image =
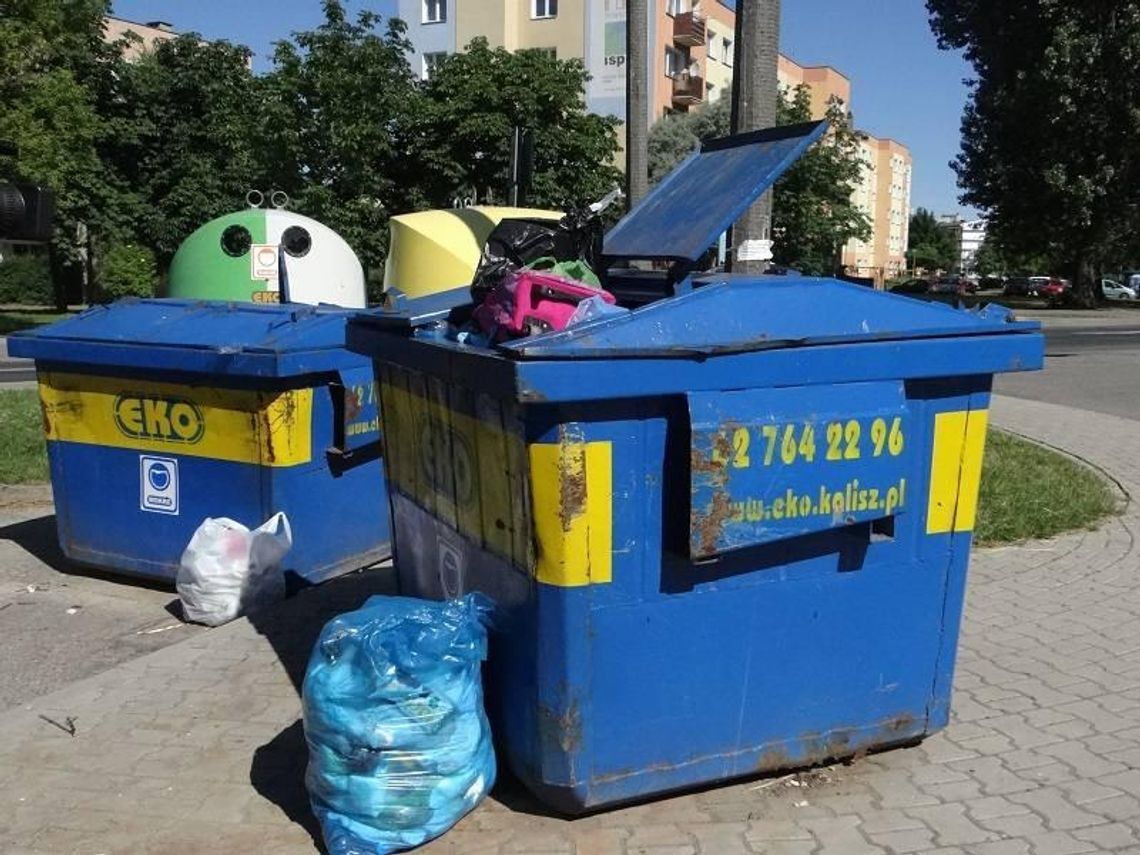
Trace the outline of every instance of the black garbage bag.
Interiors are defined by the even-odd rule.
[[[486,241],[471,287],[473,303],[480,306],[491,291],[502,283],[506,274],[528,267],[540,259],[552,258],[559,262],[582,261],[595,273],[599,273],[603,232],[600,218],[588,207],[569,213],[559,221],[522,218],[503,219],[493,230]]]

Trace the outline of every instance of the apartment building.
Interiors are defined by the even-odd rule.
[[[626,42],[626,0],[397,0],[397,15],[407,23],[413,69],[426,79],[443,56],[460,50],[477,36],[485,36],[491,45],[511,49],[545,49],[562,59],[581,58],[592,76],[586,91],[586,108],[600,114],[625,118]],[[721,0],[654,0],[650,8],[647,59],[650,124],[668,113],[693,109],[731,93],[733,75],[735,12]],[[862,182],[853,197],[872,222],[873,236],[867,241],[851,241],[843,250],[843,263],[850,273],[882,281],[905,271],[912,163],[909,151],[900,143],[863,134],[860,151],[865,165]],[[812,115],[822,119],[833,101],[849,109],[852,96],[852,81],[830,66],[804,66],[781,54],[777,79],[786,92],[804,84],[810,90]]]
[[[136,22],[107,15],[104,20],[104,39],[109,42],[115,41],[130,33],[139,38],[129,43],[123,53],[124,58],[131,62],[152,49],[156,43],[176,38],[177,34],[170,23],[164,21]]]
[[[870,278],[881,284],[887,279],[902,275],[907,268],[906,253],[909,236],[910,199],[913,166],[911,154],[905,146],[894,140],[876,138],[867,134],[860,134],[860,157],[864,165],[863,180],[853,195],[854,204],[871,220],[872,234],[867,241],[852,239],[843,249],[842,262],[846,270],[853,275]]]

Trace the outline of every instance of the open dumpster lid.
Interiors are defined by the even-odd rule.
[[[780,127],[704,141],[699,148],[676,168],[605,235],[603,254],[612,259],[667,259],[696,262],[721,235],[815,142],[823,136],[828,126],[826,120]]]
[[[107,306],[94,307],[74,317],[36,330],[13,334],[8,340],[9,354],[43,362],[261,377],[281,377],[340,370],[368,361],[344,348],[346,318],[357,310],[289,304],[267,305],[168,299],[126,299]]]
[[[1039,331],[1038,322],[1016,322],[1007,310],[993,306],[978,313],[882,292],[831,278],[774,277],[728,277],[712,281],[680,296],[650,304],[628,314],[612,316],[566,330],[512,341],[500,347],[524,359],[612,358],[642,356],[689,357],[872,340],[892,340]]]

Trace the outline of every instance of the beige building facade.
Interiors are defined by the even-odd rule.
[[[844,248],[842,262],[849,273],[862,277],[872,278],[879,284],[905,273],[909,225],[911,188],[913,164],[908,148],[895,140],[876,138],[866,134],[860,134],[860,156],[864,164],[863,181],[853,194],[853,201],[872,223],[872,233],[868,241],[852,239]]]
[[[122,53],[127,60],[134,60],[152,49],[156,43],[174,39],[178,35],[169,23],[162,21],[154,21],[142,23],[110,16],[104,18],[104,37],[106,41],[113,42],[132,34],[137,37],[128,44]]]

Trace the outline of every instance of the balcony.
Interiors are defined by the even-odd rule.
[[[676,107],[687,107],[701,104],[704,100],[705,84],[704,77],[687,74],[678,74],[673,79],[672,103]]]
[[[704,16],[691,12],[675,15],[673,19],[673,40],[676,44],[690,47],[704,45],[706,41],[706,25]]]

